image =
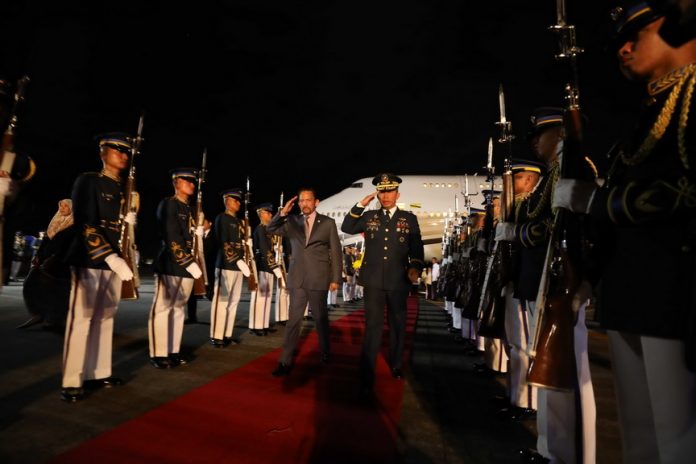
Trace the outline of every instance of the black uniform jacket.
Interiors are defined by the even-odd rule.
[[[102,173],[82,173],[74,183],[72,193],[74,224],[76,231],[76,237],[72,244],[68,259],[70,264],[80,267],[99,269],[109,269],[104,260],[109,254],[117,253],[121,227],[120,213],[122,198],[122,187],[120,182]]]
[[[194,261],[191,253],[193,241],[192,237],[193,221],[189,205],[172,196],[162,200],[158,206],[156,215],[157,225],[162,242],[154,267],[155,273],[181,277],[193,277],[185,269]]]
[[[278,267],[275,257],[275,252],[273,248],[272,235],[268,231],[266,225],[260,223],[255,229],[253,235],[253,240],[257,270],[269,273],[272,273],[274,268]]]
[[[239,271],[236,261],[244,258],[244,241],[245,237],[244,222],[233,215],[224,212],[217,215],[215,220],[213,230],[218,251],[216,263],[216,267],[221,269]]]
[[[591,206],[591,215],[601,221],[604,227],[599,235],[606,260],[602,273],[598,304],[602,322],[605,328],[658,337],[681,338],[684,334],[689,310],[694,312],[693,289],[696,284],[696,276],[694,272],[696,244],[696,119],[696,98],[692,98],[689,110],[688,127],[682,126],[680,135],[681,116],[686,109],[683,104],[688,84],[683,87],[674,107],[672,117],[662,137],[646,155],[642,156],[640,148],[665,107],[668,97],[675,89],[674,80],[647,102],[640,117],[637,128],[617,152],[604,186],[597,192]],[[678,147],[680,138],[683,142],[682,148]]]
[[[415,268],[420,276],[424,263],[424,250],[420,231],[416,216],[409,212],[396,209],[388,223],[382,209],[366,211],[356,204],[344,219],[341,229],[344,233],[351,234],[365,233],[365,251],[358,279],[361,286],[386,290],[408,290],[411,284],[407,274],[408,268]]]

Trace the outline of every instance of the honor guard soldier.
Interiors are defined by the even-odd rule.
[[[282,275],[273,248],[273,236],[267,231],[267,226],[273,216],[273,205],[269,203],[264,203],[257,206],[256,211],[261,223],[253,231],[253,246],[258,274],[258,286],[256,291],[252,292],[250,304],[249,323],[250,332],[258,336],[266,335],[269,329],[274,276],[280,279]]]
[[[467,292],[468,298],[456,298],[453,314],[460,311],[461,336],[467,346],[467,354],[475,355],[483,350],[483,346],[479,349],[477,332],[478,328],[477,311],[480,294],[480,275],[482,271],[477,254],[482,253],[477,249],[477,245],[485,219],[485,210],[473,206],[467,219],[470,223],[471,229],[462,246],[463,267],[465,268],[464,277],[462,284],[463,290]]]
[[[174,191],[174,195],[163,199],[158,206],[156,216],[158,230],[162,240],[161,248],[154,264],[155,278],[155,291],[148,324],[150,361],[155,368],[165,368],[176,367],[187,362],[180,354],[180,350],[187,302],[193,288],[194,280],[202,275],[202,271],[194,259],[192,254],[194,233],[203,236],[203,227],[196,228],[188,199],[194,194],[197,177],[196,170],[188,168],[181,168],[170,171]]]
[[[519,261],[519,243],[511,239],[513,254],[510,279],[505,288],[505,331],[508,349],[509,363],[508,388],[510,403],[508,407],[501,409],[500,413],[513,420],[521,420],[535,417],[537,405],[537,388],[527,383],[527,373],[529,366],[529,358],[527,352],[527,347],[530,342],[529,317],[525,307],[514,294],[514,283],[518,281],[520,268]],[[513,160],[511,166],[514,189],[515,225],[519,219],[522,206],[538,184],[546,168],[543,163],[526,160]],[[496,240],[498,240],[498,232],[502,230],[502,226],[496,229]]]
[[[342,290],[344,303],[352,303],[355,299],[355,270],[353,266],[355,259],[354,248],[349,245],[344,247],[343,264],[343,272],[345,275],[345,279]]]
[[[519,244],[519,270],[514,287],[514,295],[527,312],[530,335],[536,332],[536,300],[540,285],[553,219],[551,201],[559,176],[564,136],[563,117],[564,109],[557,107],[541,107],[534,110],[531,118],[532,126],[528,134],[528,139],[537,157],[546,167],[546,174],[529,197],[519,205],[516,224],[502,223],[496,230],[496,240],[514,241]],[[585,309],[590,295],[586,293],[577,309],[574,330],[574,356],[578,388],[570,392],[539,388],[537,394],[537,450],[520,450],[522,457],[529,462],[538,462],[548,459],[553,462],[563,462],[594,463],[596,454],[596,408],[590,375],[587,348],[587,329],[585,323]],[[581,429],[576,431],[576,422]]]
[[[112,347],[114,316],[121,297],[121,282],[133,279],[133,273],[125,260],[118,255],[118,245],[122,221],[135,223],[135,213],[129,213],[125,218],[121,218],[122,189],[121,172],[128,167],[129,151],[131,147],[130,138],[124,133],[110,133],[99,137],[100,155],[103,167],[100,173],[90,172],[81,174],[74,183],[72,193],[74,222],[77,234],[70,251],[70,259],[72,266],[72,284],[67,319],[63,357],[62,400],[74,402],[84,397],[83,386],[112,386],[121,384],[121,380],[112,376]]]
[[[222,196],[225,207],[225,211],[216,217],[213,228],[218,252],[216,264],[216,280],[211,307],[211,321],[210,342],[215,348],[238,343],[232,338],[237,310],[242,290],[243,278],[250,275],[250,270],[244,260],[244,246],[245,234],[243,221],[235,216],[240,209],[243,196],[242,189],[234,188],[222,192]]]
[[[380,348],[384,321],[384,308],[386,303],[390,330],[389,364],[393,378],[401,379],[407,310],[406,301],[412,284],[417,282],[424,266],[424,248],[417,219],[414,214],[399,209],[396,204],[400,194],[398,189],[402,179],[393,174],[385,173],[376,176],[372,181],[377,190],[356,204],[345,218],[341,230],[348,234],[365,233],[365,250],[359,275],[359,282],[364,288],[366,325],[361,360],[361,394],[370,396],[374,384],[376,360]],[[365,212],[365,207],[377,196],[382,208]]]
[[[602,252],[598,306],[602,326],[608,330],[625,463],[692,463],[696,458],[696,297],[694,290],[696,277],[696,100],[696,39],[692,38],[680,45],[669,44],[659,35],[666,18],[643,2],[630,1],[613,11],[616,31],[612,43],[621,72],[630,80],[646,84],[647,95],[634,130],[611,151],[611,168],[601,189],[589,181],[560,179],[552,205],[589,215],[600,231],[596,245]]]
[[[276,293],[274,306],[275,318],[276,323],[285,326],[289,318],[289,291],[287,286],[283,286],[283,282],[278,278],[276,288]],[[274,247],[276,255],[276,262],[280,265],[281,259],[286,271],[289,267],[289,241],[283,236],[273,235]]]

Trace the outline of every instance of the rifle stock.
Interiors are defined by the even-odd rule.
[[[208,277],[204,249],[204,237],[194,234],[194,240],[192,254],[202,273],[200,277],[194,280],[193,293],[196,296],[205,296],[207,293]],[[205,181],[205,177],[207,170],[207,149],[204,149],[202,161],[202,166],[198,176],[198,180],[195,213],[196,223],[196,228],[203,227],[204,219],[202,197],[202,188]]]

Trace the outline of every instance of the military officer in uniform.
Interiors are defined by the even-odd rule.
[[[402,179],[393,174],[386,173],[375,176],[372,182],[377,190],[359,201],[345,218],[341,230],[348,234],[365,233],[365,252],[360,270],[359,281],[364,288],[366,325],[361,360],[361,394],[369,394],[373,388],[377,355],[380,349],[384,320],[384,308],[386,303],[390,330],[389,363],[393,378],[402,379],[403,352],[406,324],[406,301],[411,285],[417,282],[424,265],[424,248],[416,215],[399,209],[396,204],[400,195],[398,189]],[[381,204],[380,209],[365,212],[365,208],[376,196]]]
[[[529,366],[529,358],[527,352],[530,336],[528,314],[525,308],[514,294],[514,284],[519,278],[519,243],[512,240],[513,254],[511,276],[511,281],[505,286],[505,332],[507,341],[509,360],[508,391],[511,405],[499,411],[512,420],[521,420],[535,417],[537,405],[537,388],[527,383],[527,373]],[[511,166],[513,175],[515,216],[516,224],[520,218],[521,207],[537,186],[545,169],[545,165],[539,162],[526,160],[512,160]]]
[[[249,318],[249,326],[250,332],[258,336],[267,335],[270,325],[271,302],[273,290],[274,276],[280,279],[282,275],[274,253],[272,235],[267,231],[267,226],[273,215],[273,205],[269,203],[264,203],[257,206],[256,211],[261,223],[253,231],[253,245],[258,275],[258,288],[251,295]]]
[[[196,170],[188,168],[181,168],[170,171],[174,194],[162,200],[158,206],[156,216],[159,233],[162,239],[161,248],[154,264],[155,278],[155,290],[148,323],[150,363],[157,368],[175,367],[188,362],[180,356],[180,351],[185,315],[185,308],[193,287],[194,280],[202,275],[202,271],[194,259],[192,253],[194,233],[203,236],[203,227],[196,228],[189,203],[189,198],[194,194],[197,177]]]
[[[240,209],[243,196],[242,190],[238,188],[232,188],[221,193],[225,207],[225,211],[217,216],[213,227],[218,251],[216,265],[216,276],[215,285],[211,307],[211,320],[210,343],[217,348],[238,342],[232,338],[237,310],[241,295],[243,277],[250,276],[250,270],[244,259],[245,226],[243,221],[237,218],[236,214]]]
[[[129,151],[131,147],[130,137],[122,133],[110,133],[99,137],[100,155],[103,167],[99,173],[91,172],[81,174],[74,183],[72,194],[74,222],[77,234],[70,251],[70,259],[72,266],[72,286],[67,318],[63,355],[62,400],[74,402],[84,397],[83,386],[112,386],[121,384],[121,380],[112,376],[112,358],[113,320],[121,295],[121,282],[133,279],[133,273],[126,261],[118,255],[118,244],[122,220],[135,223],[135,213],[129,213],[125,218],[121,218],[122,184],[120,174],[128,165]]]
[[[530,335],[535,333],[536,298],[539,288],[553,220],[551,201],[560,171],[560,163],[565,135],[563,124],[563,109],[556,107],[541,107],[534,110],[528,138],[539,160],[546,165],[546,174],[529,197],[519,207],[517,223],[501,223],[496,229],[496,239],[519,243],[519,270],[514,287],[514,294],[527,312]],[[537,450],[521,450],[522,457],[529,462],[540,462],[545,459],[562,462],[594,463],[596,455],[596,409],[590,376],[587,346],[587,328],[585,324],[585,308],[589,300],[589,293],[585,293],[586,285],[582,285],[584,296],[576,309],[574,332],[574,355],[578,387],[572,392],[558,391],[547,388],[539,388],[537,394]],[[588,159],[589,167],[594,167]]]
[[[590,182],[566,179],[559,180],[552,205],[588,214],[600,229],[598,247],[603,251],[598,308],[609,337],[625,463],[682,463],[695,461],[696,453],[696,296],[694,289],[696,274],[696,129],[693,118],[696,111],[696,39],[692,38],[680,45],[669,44],[659,34],[666,18],[643,2],[630,1],[614,11],[616,31],[612,44],[622,73],[630,80],[645,83],[648,91],[635,130],[612,150],[611,166],[604,185],[600,188]]]

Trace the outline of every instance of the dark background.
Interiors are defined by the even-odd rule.
[[[3,7],[0,16],[0,72],[14,80],[25,73],[31,77],[16,139],[17,148],[30,154],[38,164],[37,176],[22,191],[22,229],[31,234],[45,228],[78,173],[101,168],[93,135],[116,130],[135,132],[140,111],[145,111],[145,143],[137,164],[139,190],[143,200],[139,221],[139,246],[147,258],[158,246],[153,230],[155,206],[172,191],[167,171],[177,166],[198,166],[203,148],[208,146],[209,168],[205,210],[211,216],[222,210],[219,190],[243,185],[250,175],[254,202],[277,201],[282,190],[288,199],[300,184],[315,185],[320,198],[336,193],[357,179],[385,171],[403,174],[458,174],[478,172],[485,163],[488,137],[496,134],[499,83],[505,85],[508,115],[516,135],[514,155],[530,157],[525,141],[531,111],[538,106],[563,105],[564,67],[554,59],[558,40],[547,27],[555,22],[555,0],[478,2],[432,1],[369,2],[317,0],[279,1],[268,0],[172,2],[168,1],[52,2],[17,0]],[[637,90],[622,79],[611,56],[603,49],[610,29],[608,13],[613,3],[568,0],[568,23],[577,25],[579,45],[587,50],[580,60],[581,104],[590,121],[586,136],[587,151],[602,169],[606,150],[630,125],[638,101]],[[504,149],[496,148],[496,164],[501,165]]]

